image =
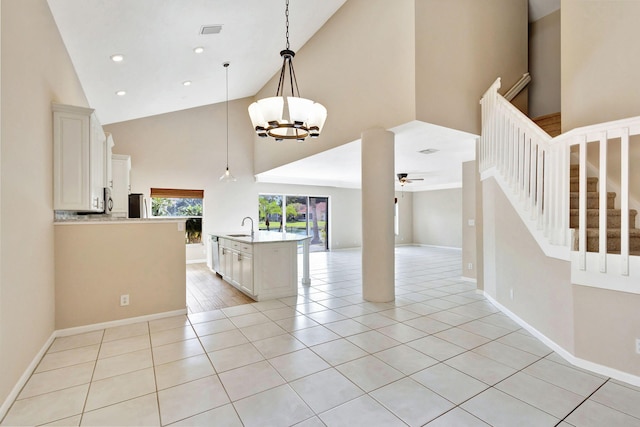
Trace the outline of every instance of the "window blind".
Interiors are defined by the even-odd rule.
[[[198,199],[204,199],[204,190],[179,189],[159,188],[151,188],[151,198],[175,198]]]

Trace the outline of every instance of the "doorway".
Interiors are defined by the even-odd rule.
[[[271,231],[286,231],[287,233],[302,234],[311,236],[310,251],[314,252],[329,251],[329,198],[320,196],[259,194],[259,229]]]

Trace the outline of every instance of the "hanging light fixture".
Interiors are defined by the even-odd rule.
[[[286,20],[286,48],[280,52],[283,61],[276,96],[259,100],[249,106],[249,114],[256,133],[260,137],[273,137],[277,142],[286,139],[294,139],[302,143],[308,136],[315,138],[319,136],[327,116],[327,111],[324,106],[311,100],[300,97],[292,60],[295,55],[294,51],[290,50],[289,37],[289,0],[286,0],[285,16]],[[285,96],[285,85],[288,81],[291,87],[291,96]],[[285,77],[288,71],[289,77]]]
[[[228,160],[229,154],[229,101],[228,78],[228,68],[230,64],[228,61],[223,64],[226,74],[226,169],[224,173],[220,176],[219,180],[225,182],[229,182],[236,181],[236,178],[230,173],[229,168],[229,164]]]

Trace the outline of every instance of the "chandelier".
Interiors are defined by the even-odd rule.
[[[296,53],[290,49],[289,38],[289,0],[286,0],[285,16],[286,20],[286,48],[279,53],[283,59],[276,96],[262,99],[251,104],[248,109],[251,120],[258,137],[272,137],[277,141],[282,141],[286,139],[294,139],[301,142],[307,137],[315,138],[319,136],[327,116],[327,109],[322,105],[309,99],[301,98],[300,96],[292,61]],[[285,96],[285,87],[287,83],[291,86],[290,96]]]

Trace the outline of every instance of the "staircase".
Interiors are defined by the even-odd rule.
[[[640,229],[636,228],[637,212],[630,191],[631,169],[639,167],[631,159],[631,145],[635,152],[640,137],[640,116],[581,127],[560,134],[560,113],[531,120],[499,94],[500,79],[496,79],[481,100],[482,128],[478,156],[481,179],[494,178],[546,256],[571,263],[571,283],[640,294]],[[586,176],[589,168],[587,147],[597,150],[599,170],[591,177]],[[615,183],[616,192],[607,192],[608,168],[621,179]]]
[[[587,177],[587,207],[586,211],[587,243],[587,252],[599,252],[599,204],[598,177]],[[621,250],[621,235],[622,211],[615,208],[616,192],[607,192],[607,253],[619,254]],[[573,243],[573,250],[578,250],[577,231],[579,227],[579,164],[571,164],[570,169],[570,227],[576,231]],[[630,255],[640,255],[640,229],[635,228],[637,210],[629,209],[629,249]]]
[[[555,137],[561,134],[561,113],[558,112],[542,116],[532,119],[534,123],[546,132],[552,137]]]

